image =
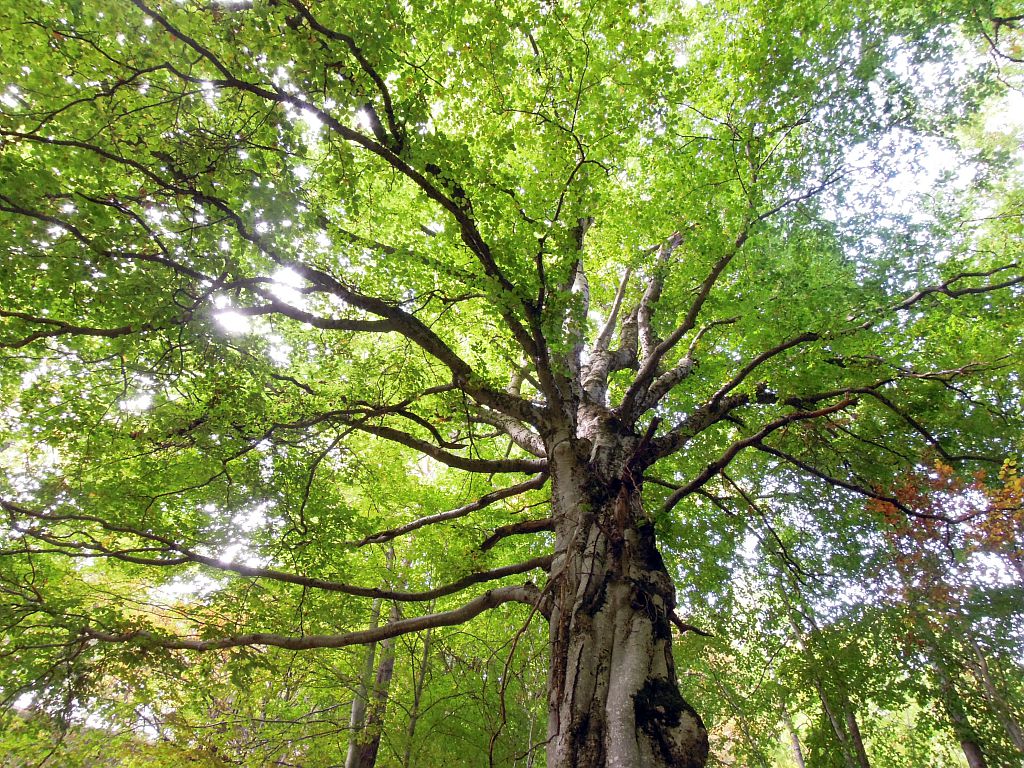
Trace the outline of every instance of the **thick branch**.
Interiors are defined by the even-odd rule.
[[[519,447],[535,456],[542,458],[546,457],[546,453],[541,436],[533,431],[523,422],[501,413],[482,409],[475,409],[470,416],[472,420],[498,428],[508,436]]]
[[[370,63],[352,37],[328,28],[319,22],[305,5],[299,0],[289,0],[290,3],[315,31],[332,40],[342,42],[348,49],[366,75],[370,78],[381,97],[384,106],[385,116],[392,139],[391,147],[397,155],[402,152],[404,141],[404,133],[396,117],[390,92],[381,76]]]
[[[695,436],[728,416],[730,412],[749,403],[751,398],[745,394],[727,396],[716,402],[708,402],[690,414],[668,432],[652,441],[655,456],[661,458],[679,450]]]
[[[919,290],[895,306],[894,310],[905,310],[916,304],[928,296],[938,294],[953,298],[970,295],[977,295],[1008,288],[1024,283],[1024,276],[1020,276],[994,283],[978,286],[973,286],[958,288],[953,287],[954,284],[965,279],[990,277],[1006,270],[1015,268],[1019,265],[1015,262],[986,271],[962,272],[937,285],[927,287]]]
[[[149,331],[156,327],[151,324],[127,325],[114,328],[99,328],[76,325],[51,318],[32,315],[27,313],[0,309],[0,318],[18,319],[32,324],[48,326],[45,330],[38,330],[15,340],[9,341],[0,340],[0,347],[12,349],[21,348],[43,338],[77,335],[104,338],[116,338],[127,335]]]
[[[46,550],[51,553],[64,553],[72,556],[80,552],[86,556],[107,557],[137,564],[159,567],[176,567],[188,564],[194,564],[255,579],[263,579],[358,597],[393,600],[403,602],[425,602],[460,592],[472,585],[549,567],[552,556],[548,555],[487,571],[471,573],[452,583],[421,592],[397,591],[342,583],[273,569],[230,562],[197,553],[166,537],[129,527],[112,524],[96,516],[80,514],[56,514],[34,511],[0,498],[0,507],[11,513],[49,522],[86,522],[96,524],[108,532],[130,535],[161,546],[111,549],[91,537],[89,541],[75,541],[30,527],[19,529],[23,534],[45,542],[56,549]],[[140,553],[175,553],[174,558],[140,557]]]
[[[276,86],[267,87],[240,79],[210,50],[172,24],[167,18],[146,5],[142,0],[130,0],[133,4],[167,31],[210,63],[224,78],[209,80],[213,85],[242,91],[273,103],[284,104],[312,113],[330,130],[345,140],[359,146],[384,160],[390,167],[410,180],[430,199],[437,203],[452,216],[459,226],[463,241],[479,261],[488,277],[493,279],[503,294],[516,300],[532,323],[539,321],[533,307],[523,300],[495,260],[489,246],[482,236],[463,198],[457,198],[443,192],[440,187],[403,159],[390,147],[343,124],[333,115],[314,104]],[[539,360],[542,355],[533,338],[517,317],[509,309],[501,308],[502,315],[516,340],[531,357]],[[180,71],[168,64],[167,69],[184,81],[203,84],[205,80]]]
[[[532,473],[541,472],[547,470],[547,461],[543,459],[484,459],[461,456],[445,450],[427,441],[393,428],[340,418],[341,422],[378,437],[410,447],[448,466],[466,471],[492,474],[497,473],[513,473],[517,472]]]
[[[119,155],[92,144],[72,139],[54,139],[20,132],[2,131],[4,135],[51,146],[81,149],[134,170],[170,193],[189,197],[199,204],[211,206],[223,214],[242,238],[256,247],[275,263],[291,269],[315,286],[334,295],[356,308],[390,321],[394,331],[409,339],[448,368],[457,384],[478,402],[534,424],[544,422],[540,408],[520,398],[478,384],[470,365],[460,358],[434,331],[412,314],[382,299],[366,295],[346,285],[328,273],[304,263],[285,258],[262,236],[253,231],[230,205],[221,199],[188,186],[180,186],[160,176],[139,162]],[[167,260],[151,256],[147,259],[163,263]]]
[[[763,363],[780,354],[794,347],[820,338],[819,334],[811,332],[806,332],[783,342],[770,349],[763,352],[756,356],[713,395],[711,402],[717,402],[743,383],[750,374]]]
[[[461,607],[453,610],[404,619],[375,628],[334,635],[309,635],[300,637],[268,633],[251,633],[204,640],[163,636],[147,630],[137,630],[120,633],[112,633],[89,627],[82,628],[82,634],[88,638],[110,643],[129,643],[147,647],[201,651],[218,650],[243,646],[271,646],[294,650],[303,650],[317,648],[337,648],[376,642],[389,638],[433,628],[462,624],[487,610],[508,602],[519,602],[534,606],[540,598],[540,590],[532,584],[502,587],[488,591]]]
[[[740,233],[729,250],[715,262],[708,274],[696,290],[696,295],[683,321],[665,340],[660,342],[645,356],[636,377],[624,396],[622,401],[616,410],[620,418],[627,424],[632,424],[642,412],[637,407],[656,375],[662,360],[689,331],[693,329],[700,312],[718,279],[733,258],[738,254],[749,235],[749,222]]]

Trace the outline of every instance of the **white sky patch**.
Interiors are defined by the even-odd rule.
[[[169,607],[184,601],[206,598],[222,587],[222,583],[201,573],[187,578],[178,578],[152,589],[147,597],[156,604]]]
[[[259,528],[264,527],[270,522],[267,512],[273,508],[273,501],[265,501],[250,509],[242,510],[232,517],[232,523],[244,532],[251,532]]]
[[[278,285],[293,288],[298,288],[304,285],[305,281],[303,277],[295,270],[289,267],[285,267],[277,270],[271,275],[273,281]]]
[[[252,328],[252,324],[251,319],[236,311],[230,310],[219,312],[214,315],[218,324],[228,333],[232,335],[240,335],[250,332]]]
[[[224,548],[217,559],[224,564],[240,563],[249,567],[265,567],[271,559],[258,556],[248,549],[247,543],[243,541],[237,541]]]
[[[274,364],[284,368],[291,363],[291,356],[294,350],[292,346],[286,343],[282,337],[275,334],[266,336],[269,344],[267,351],[267,355]]]
[[[1008,89],[1000,103],[995,106],[986,117],[985,128],[988,132],[1015,134],[1020,135],[1024,130],[1024,92]]]
[[[429,482],[433,482],[440,475],[442,468],[442,464],[429,456],[423,455],[414,461],[412,466],[411,473]]]
[[[279,270],[273,277],[274,282],[270,289],[271,293],[277,298],[289,305],[301,309],[307,308],[306,298],[298,289],[304,282],[300,277],[297,281],[290,278],[298,277],[292,270]],[[284,279],[280,279],[278,275],[284,275]]]
[[[358,109],[355,114],[355,122],[357,127],[364,131],[371,131],[373,123],[369,112],[365,109]]]
[[[131,413],[142,413],[152,407],[153,401],[153,396],[151,393],[141,392],[132,397],[119,402],[119,408],[123,411]]]
[[[200,86],[205,102],[212,110],[217,111],[217,99],[218,89],[211,81],[203,81]]]
[[[319,116],[311,110],[306,109],[301,112],[299,119],[303,126],[303,139],[308,146],[315,146],[319,141],[323,123]]]
[[[839,218],[854,217],[873,206],[883,206],[887,216],[903,216],[916,224],[929,224],[933,218],[922,203],[930,193],[937,189],[944,178],[950,183],[945,188],[960,191],[967,190],[977,176],[978,168],[967,161],[949,142],[933,137],[916,136],[896,130],[881,138],[877,143],[856,145],[847,153],[845,165],[853,170],[851,185],[844,205],[834,213],[826,213],[830,218],[838,214]]]
[[[0,95],[0,103],[12,109],[19,106],[20,92],[16,86],[10,84],[4,91],[2,95]]]

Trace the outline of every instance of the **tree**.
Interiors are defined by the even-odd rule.
[[[1012,64],[1018,19],[1002,5],[721,1],[697,6],[500,3],[115,2],[3,4],[2,276],[11,296],[1,310],[7,477],[3,485],[4,693],[75,702],[97,679],[97,661],[258,648],[339,649],[463,623],[496,608],[511,622],[549,621],[548,766],[703,766],[708,752],[707,728],[679,690],[671,632],[690,630],[676,606],[696,604],[708,583],[687,578],[722,534],[701,501],[727,470],[739,477],[791,468],[807,481],[922,514],[876,489],[893,467],[929,447],[950,461],[975,462],[1012,453],[1021,396],[1004,377],[1019,361],[1019,199],[1001,174],[1013,158],[993,152],[974,158],[974,187],[903,215],[864,183],[894,173],[877,151],[912,151],[924,133],[952,142]],[[997,63],[952,67],[964,34],[988,42]],[[181,585],[208,595],[154,605],[159,586]],[[372,600],[394,604],[393,620],[368,629]],[[396,579],[386,572],[383,544],[409,567]]]
[[[893,489],[894,495],[917,509],[932,513],[926,518],[906,520],[888,504],[873,502],[889,526],[887,536],[895,552],[892,561],[899,585],[888,589],[898,595],[908,619],[908,642],[925,661],[926,670],[933,679],[934,698],[939,702],[970,767],[983,768],[997,747],[998,737],[980,737],[977,719],[989,709],[1009,740],[1010,763],[1024,753],[1024,738],[1008,697],[988,674],[989,663],[983,645],[993,648],[992,635],[1006,634],[991,631],[1009,618],[1000,603],[1021,601],[1020,585],[1004,582],[1018,576],[1020,498],[1021,486],[1013,460],[1007,460],[998,471],[1001,488],[985,485],[985,473],[980,470],[969,484],[956,475],[952,466],[938,460],[927,473],[906,477]],[[978,552],[1004,556],[1001,583],[971,561]],[[971,670],[981,685],[981,695],[971,692],[965,695],[961,671]],[[1015,667],[1016,647],[1000,649],[998,641],[994,648]],[[970,699],[979,697],[984,703],[981,707]]]

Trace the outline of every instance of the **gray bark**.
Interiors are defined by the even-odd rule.
[[[674,586],[654,543],[654,531],[641,506],[639,485],[631,479],[627,462],[616,456],[601,456],[597,442],[555,441],[548,452],[553,458],[552,487],[556,535],[555,556],[551,571],[553,597],[550,621],[551,661],[549,676],[548,768],[701,768],[708,755],[707,732],[699,716],[680,694],[671,651],[670,618],[675,605]],[[637,447],[636,439],[604,442],[631,450]],[[590,455],[576,455],[581,447],[594,449]]]
[[[346,758],[345,768],[361,768],[359,761],[358,736],[362,733],[365,723],[366,714],[369,692],[374,672],[377,643],[370,643],[366,648],[363,668],[352,703],[349,727],[350,736]],[[379,598],[372,603],[370,628],[374,630],[379,624],[381,602]]]
[[[346,763],[346,768],[372,768],[375,764],[382,735],[382,730],[395,663],[394,638],[386,638],[380,642],[380,657],[371,694],[368,698],[365,719],[361,729],[353,733],[349,746],[349,756],[353,758],[351,764]],[[391,606],[391,622],[397,621],[399,617],[396,603]]]

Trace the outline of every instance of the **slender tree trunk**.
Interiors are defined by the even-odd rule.
[[[846,768],[859,768],[855,751],[851,745],[851,739],[847,729],[846,717],[840,719],[833,705],[829,700],[824,684],[819,680],[815,678],[815,687],[822,705],[822,709],[831,725],[842,755]]]
[[[556,534],[555,557],[551,570],[553,592],[550,621],[551,662],[549,676],[548,768],[701,768],[708,755],[707,732],[699,716],[680,694],[671,649],[671,618],[675,603],[674,586],[655,544],[653,527],[641,509],[639,484],[629,476],[628,465],[599,468],[573,455],[568,441],[552,446],[552,487]]]
[[[382,736],[383,726],[395,663],[394,638],[388,638],[380,642],[380,658],[371,695],[368,699],[365,721],[361,730],[355,734],[350,746],[350,753],[355,744],[355,756],[351,768],[372,768],[375,764]],[[392,605],[390,621],[397,621],[399,617],[396,603]]]
[[[413,742],[420,714],[420,705],[427,674],[432,637],[432,629],[426,629],[420,668],[414,684],[413,699],[409,715],[409,722],[407,727],[406,742],[403,754],[402,764],[403,768],[410,768]],[[430,608],[433,609],[433,602]]]
[[[863,741],[854,709],[847,696],[843,692],[842,697],[842,703],[845,715],[847,730],[850,736],[851,745],[855,754],[858,765],[862,768],[870,768],[870,764]]]
[[[377,643],[373,643],[366,647],[363,669],[358,682],[356,692],[352,702],[349,729],[350,733],[345,768],[360,768],[358,740],[364,729],[368,699],[374,673]],[[376,628],[379,624],[381,600],[376,598],[372,603],[370,629]]]
[[[974,729],[971,725],[964,704],[956,690],[954,683],[943,663],[938,649],[932,645],[930,649],[932,656],[932,664],[939,685],[940,699],[955,736],[959,742],[970,768],[987,768],[986,760]]]
[[[969,638],[970,643],[974,651],[978,664],[974,667],[976,675],[984,688],[985,694],[1014,747],[1024,756],[1024,731],[1013,715],[1011,708],[999,691],[992,678],[987,659],[982,649],[977,642]]]
[[[757,740],[751,732],[748,719],[741,706],[711,666],[711,677],[723,699],[729,704],[738,725],[752,755],[756,756],[758,763],[764,768],[768,768],[768,760],[758,745]]]
[[[832,686],[837,700],[831,702],[825,682],[816,674],[813,681],[824,712],[831,725],[841,750],[844,762],[848,768],[871,768],[857,720],[855,710],[842,684]],[[810,636],[803,632],[796,614],[790,616],[791,626],[798,637],[805,637],[811,663],[817,665],[819,661],[811,650],[813,644],[821,635],[821,630],[812,614],[806,608],[800,613],[812,628]]]
[[[783,722],[790,736],[792,751],[797,768],[805,768],[805,760],[800,740],[799,735],[786,705],[783,702],[780,707]]]
[[[375,763],[381,737],[381,728],[388,698],[394,667],[394,638],[388,638],[379,643],[369,645],[357,694],[353,702],[350,724],[350,737],[346,759],[345,768],[372,768]],[[371,616],[371,627],[379,625],[381,600],[374,600]],[[399,619],[397,604],[393,603],[390,612],[390,619],[393,623]],[[394,562],[394,550],[390,548],[385,559],[389,571]],[[374,671],[375,657],[378,646],[380,650],[379,663]]]

